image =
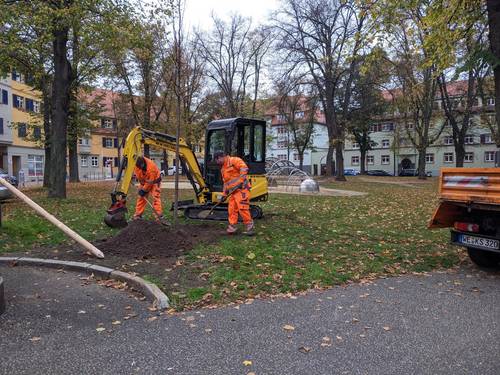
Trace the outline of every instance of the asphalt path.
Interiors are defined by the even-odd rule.
[[[500,273],[485,273],[471,266],[452,271],[389,278],[337,287],[324,291],[315,291],[292,297],[249,301],[245,304],[193,311],[173,315],[150,310],[147,302],[126,291],[103,286],[76,273],[24,267],[0,267],[0,274],[5,280],[7,310],[0,318],[0,374],[312,374],[500,374]]]

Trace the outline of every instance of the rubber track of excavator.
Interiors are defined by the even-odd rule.
[[[216,207],[212,214],[208,218],[203,219],[198,216],[200,212],[212,209],[212,205],[192,205],[184,208],[184,213],[185,217],[194,220],[201,220],[224,221],[228,221],[228,215],[227,206]],[[263,213],[262,209],[258,206],[254,205],[250,205],[250,210],[253,219],[259,219],[263,217]]]

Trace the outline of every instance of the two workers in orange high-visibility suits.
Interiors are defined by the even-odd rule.
[[[244,235],[254,235],[254,225],[250,211],[250,182],[247,177],[249,170],[248,166],[241,158],[229,156],[222,152],[215,152],[214,159],[221,168],[222,179],[224,183],[222,200],[224,200],[229,196],[228,208],[229,220],[229,224],[227,228],[227,233],[232,234],[236,232],[238,220],[240,215],[245,226]]]
[[[234,234],[237,230],[236,226],[240,215],[245,226],[244,235],[254,235],[254,225],[250,211],[250,183],[247,177],[249,169],[246,163],[240,158],[226,155],[222,152],[218,152],[214,154],[214,159],[221,168],[221,172],[224,185],[221,200],[225,200],[229,196],[228,208],[229,222],[227,229],[227,234]],[[153,207],[159,220],[164,220],[160,195],[161,175],[160,170],[153,161],[145,157],[139,156],[136,161],[134,172],[140,184],[135,213],[133,219],[141,219],[147,204],[147,196],[151,195],[153,199]]]

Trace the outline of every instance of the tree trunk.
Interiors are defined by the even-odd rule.
[[[299,154],[299,169],[302,170],[303,170],[303,154]]]
[[[66,163],[67,131],[69,107],[69,99],[71,80],[71,66],[67,56],[68,26],[59,26],[56,24],[53,33],[53,50],[54,72],[52,91],[52,121],[50,166],[49,189],[48,196],[54,198],[66,198]]]
[[[326,160],[326,171],[325,175],[329,177],[333,176],[334,172],[334,168],[333,159],[334,148],[332,144],[329,143]]]
[[[76,135],[70,134],[70,138],[68,141],[68,147],[69,169],[69,182],[80,182],[79,177],[79,164],[78,155],[77,140]],[[74,135],[76,137],[73,139]]]
[[[424,148],[419,150],[418,151],[418,179],[426,179],[425,167],[426,165],[426,149]]]
[[[360,152],[360,174],[365,175],[366,173],[366,158],[367,150],[361,149]]]
[[[50,143],[51,139],[51,130],[50,117],[51,119],[50,90],[48,78],[42,81],[42,90],[43,112],[44,143],[44,151],[45,155],[44,162],[44,172],[43,187],[49,188],[50,169],[51,161]]]
[[[497,142],[498,142],[500,131],[500,2],[497,0],[487,0],[487,5],[489,29],[489,38],[491,51],[496,59],[496,63],[493,70],[494,74],[495,88],[495,104],[497,131]],[[500,147],[499,143],[496,147]]]
[[[343,152],[343,148],[341,143],[337,143],[337,147],[335,147],[336,161],[335,181],[346,181],[346,179],[344,175],[344,167]]]
[[[463,167],[464,165],[465,153],[465,149],[463,140],[455,144],[456,163],[456,167]]]

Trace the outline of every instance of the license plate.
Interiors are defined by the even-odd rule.
[[[499,246],[500,242],[497,240],[485,238],[471,236],[461,234],[458,239],[461,244],[477,248],[481,248],[495,250],[499,249]]]

